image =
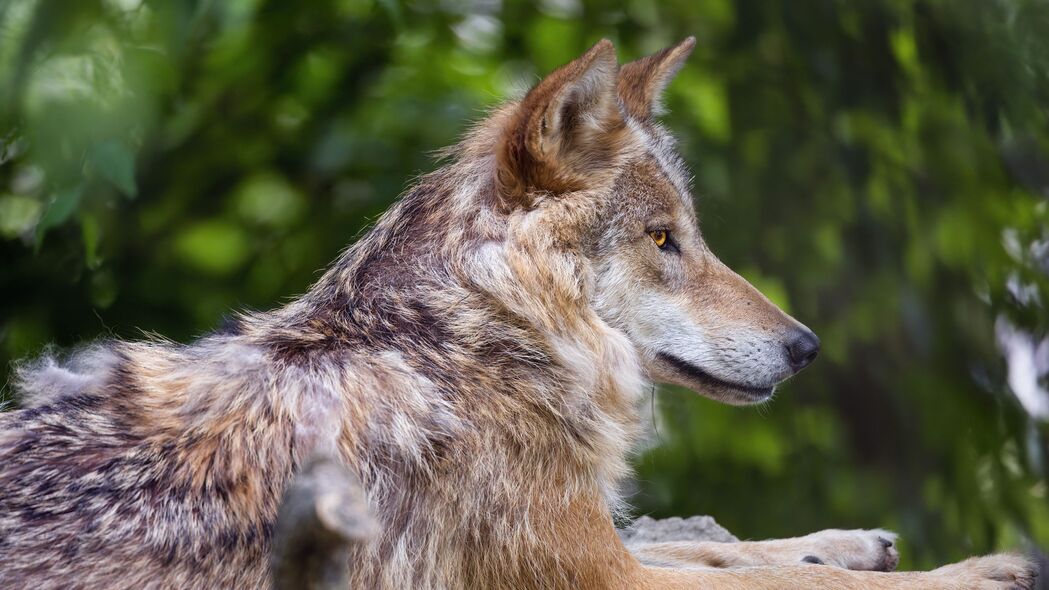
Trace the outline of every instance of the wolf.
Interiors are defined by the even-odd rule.
[[[778,383],[813,362],[819,339],[719,261],[703,242],[690,193],[689,178],[669,133],[657,123],[661,94],[695,45],[691,39],[619,68],[614,47],[607,39],[537,83],[524,97],[499,107],[446,153],[447,165],[423,177],[300,298],[274,311],[237,314],[224,329],[185,345],[162,340],[101,342],[64,356],[49,354],[17,366],[15,383],[23,408],[0,415],[0,588],[268,588],[266,563],[281,495],[298,468],[317,452],[335,456],[360,479],[381,531],[351,555],[353,588],[682,588],[1004,589],[1032,587],[1033,567],[1020,556],[998,555],[971,559],[929,572],[892,573],[898,559],[892,534],[881,530],[825,531],[794,539],[733,543],[664,543],[625,548],[612,519],[625,511],[620,484],[630,475],[629,456],[641,437],[641,397],[652,382],[677,384],[732,405],[767,401]]]

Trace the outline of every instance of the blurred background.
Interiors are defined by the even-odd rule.
[[[718,255],[823,338],[822,357],[762,408],[730,408],[673,388],[655,393],[657,442],[638,456],[637,513],[657,516],[711,514],[741,538],[787,537],[826,527],[889,527],[903,534],[903,568],[925,567],[996,549],[1049,547],[1049,339],[1049,210],[1049,3],[1044,0],[809,0],[547,1],[251,0],[0,0],[0,383],[6,383],[13,359],[104,337],[137,338],[144,329],[185,341],[216,327],[230,309],[269,308],[306,289],[318,272],[379,215],[414,177],[436,167],[431,152],[451,143],[486,110],[607,36],[625,62],[696,34],[696,52],[668,91],[666,118],[694,172],[697,204],[707,238]]]

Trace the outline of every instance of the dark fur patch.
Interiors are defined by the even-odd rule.
[[[234,314],[226,314],[220,321],[220,325],[210,334],[217,336],[238,336],[243,334],[244,330],[244,324],[243,319],[240,315]]]

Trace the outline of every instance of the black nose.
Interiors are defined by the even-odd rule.
[[[788,355],[793,372],[798,372],[810,364],[815,359],[818,354],[820,343],[819,339],[814,333],[807,329],[802,328],[796,331],[787,346]]]

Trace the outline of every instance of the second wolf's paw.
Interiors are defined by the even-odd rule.
[[[950,587],[969,588],[976,590],[1030,590],[1035,587],[1038,570],[1035,564],[1022,556],[1011,554],[1000,554],[973,558],[933,570],[931,574],[943,577]]]
[[[832,529],[817,532],[801,538],[805,542],[807,554],[800,561],[807,563],[832,565],[853,570],[878,571],[893,571],[899,563],[899,554],[895,546],[896,534],[882,529],[867,530],[840,530]]]

